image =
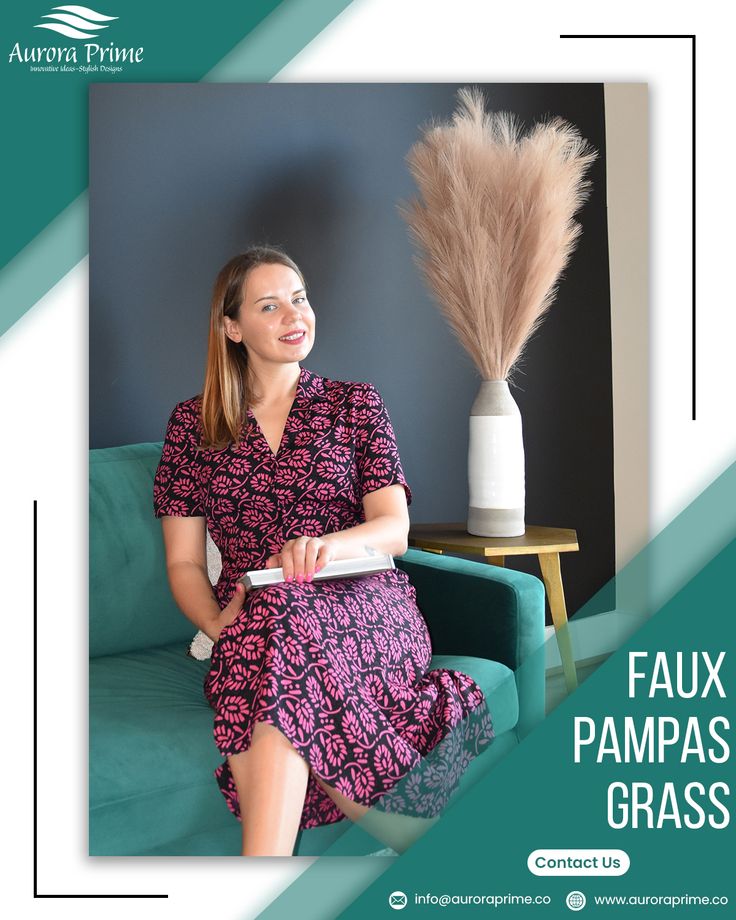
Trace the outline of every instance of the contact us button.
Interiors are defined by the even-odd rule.
[[[528,856],[527,864],[530,871],[537,876],[621,876],[629,870],[630,862],[628,854],[618,849],[537,849]]]

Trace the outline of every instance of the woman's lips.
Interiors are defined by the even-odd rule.
[[[281,338],[278,340],[288,345],[297,345],[302,343],[305,337],[306,333],[302,333],[298,338],[291,339],[289,340]]]

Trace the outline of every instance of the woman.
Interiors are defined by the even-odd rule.
[[[407,575],[401,569],[357,578],[312,583],[313,574],[332,560],[366,555],[366,547],[400,556],[406,551],[411,493],[402,468],[389,416],[378,392],[370,383],[329,380],[299,365],[314,345],[315,318],[299,267],[279,248],[255,247],[230,260],[219,273],[212,298],[206,378],[203,393],[178,403],[171,413],[154,485],[154,512],[162,521],[169,581],[174,598],[186,616],[215,642],[203,691],[215,712],[214,738],[225,760],[214,772],[229,809],[243,824],[243,855],[291,855],[298,830],[350,818],[358,822],[375,804],[421,818],[438,814],[470,759],[482,751],[494,734],[483,694],[471,677],[449,669],[427,671],[431,655],[430,638]],[[286,582],[247,593],[237,581],[247,570],[282,565]],[[428,754],[459,733],[462,727],[462,747],[452,751],[427,783],[415,780]],[[222,555],[222,571],[213,592],[206,566],[206,526]]]

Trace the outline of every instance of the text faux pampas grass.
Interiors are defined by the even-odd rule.
[[[431,124],[405,157],[424,200],[397,206],[422,254],[413,257],[450,325],[485,380],[506,380],[555,297],[557,282],[582,230],[572,216],[588,197],[591,183],[582,176],[598,155],[574,126],[557,117],[537,125],[524,137],[515,116],[509,113],[485,113],[483,93],[477,88],[461,88],[458,93],[460,104],[450,124]]]

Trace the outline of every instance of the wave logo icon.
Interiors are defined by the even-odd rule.
[[[72,39],[88,39],[98,37],[99,31],[108,28],[107,23],[119,18],[105,15],[86,7],[74,5],[52,7],[55,12],[42,16],[42,18],[55,20],[54,22],[38,24],[34,28],[49,29]]]

